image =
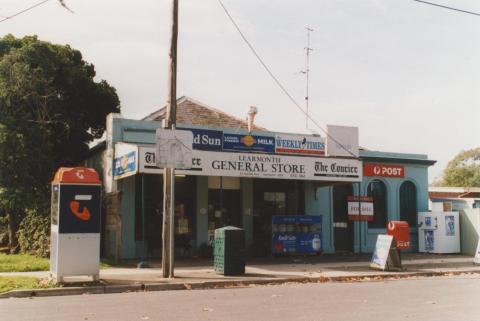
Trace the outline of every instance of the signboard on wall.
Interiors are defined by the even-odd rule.
[[[115,153],[114,160],[113,173],[114,179],[119,179],[134,175],[138,172],[138,146],[132,144],[120,143],[115,143]]]
[[[216,151],[222,151],[223,145],[223,131],[213,130],[200,129],[184,128],[178,128],[176,129],[192,131],[193,137],[193,149],[201,150]]]
[[[391,178],[404,178],[405,175],[405,171],[404,166],[398,165],[371,164],[370,163],[364,165],[364,175],[367,176],[388,177]]]
[[[156,134],[156,162],[158,167],[177,168],[183,169],[191,167],[192,157],[193,133],[190,131],[166,129],[157,129]]]
[[[357,196],[348,196],[348,216],[349,220],[353,220],[372,221],[374,218],[374,210],[373,199],[372,197],[362,196],[361,197]],[[360,204],[360,209],[359,207]]]
[[[216,152],[212,152],[193,150],[192,155],[192,164],[190,169],[184,170],[176,170],[177,174],[212,176],[242,177],[303,180],[330,181],[359,182],[362,180],[362,162],[355,159],[344,159],[322,158],[322,159],[307,157],[277,155]],[[150,147],[140,147],[140,163],[139,161],[140,172],[151,173],[163,173],[162,169],[156,165],[155,158],[156,157],[154,148]]]
[[[325,156],[325,139],[321,137],[311,136],[292,135],[286,134],[277,134],[275,137],[275,154],[291,154],[298,155],[321,156]]]
[[[328,134],[326,140],[326,155],[333,157],[359,157],[359,134],[358,127],[339,126],[331,125],[327,125],[327,132]]]
[[[270,136],[243,135],[235,134],[229,134],[225,133],[223,137],[223,150],[251,152],[272,153],[272,155],[275,151],[275,138]]]

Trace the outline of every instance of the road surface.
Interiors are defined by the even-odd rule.
[[[351,283],[293,284],[226,289],[92,295],[0,300],[0,320],[70,321],[77,320],[119,321],[152,320],[168,321],[175,320],[276,320],[303,320],[307,321],[322,320],[363,320],[374,321],[379,320],[464,321],[480,320],[480,276],[461,276],[449,277]]]

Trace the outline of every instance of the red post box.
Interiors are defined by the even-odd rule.
[[[408,249],[410,245],[409,234],[409,227],[407,222],[405,221],[389,221],[387,227],[387,235],[392,235],[396,241],[397,249],[403,250]]]

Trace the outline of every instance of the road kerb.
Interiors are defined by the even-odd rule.
[[[289,283],[316,283],[339,282],[383,281],[419,277],[450,276],[472,274],[480,274],[480,270],[474,270],[470,271],[440,271],[418,272],[404,272],[389,274],[383,274],[379,273],[353,276],[334,276],[328,277],[324,276],[314,277],[263,278],[260,279],[203,281],[175,283],[138,283],[130,285],[110,285],[79,287],[64,287],[47,289],[15,290],[0,294],[0,299],[7,298],[17,298],[36,297],[57,296],[114,293],[137,292],[170,291],[185,290],[218,289],[233,288],[255,286],[277,285]]]

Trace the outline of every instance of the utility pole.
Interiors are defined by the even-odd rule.
[[[305,48],[306,54],[306,67],[304,73],[306,77],[306,94],[305,98],[306,108],[306,127],[308,130],[309,110],[309,74],[310,70],[309,68],[310,52],[314,50],[310,47],[310,33],[314,31],[314,29],[307,27],[306,26],[307,34],[307,44]]]
[[[163,231],[162,238],[163,242],[162,247],[162,268],[163,278],[174,278],[174,214],[175,168],[164,168],[163,179],[164,183],[163,190]],[[178,28],[178,0],[173,0],[172,5],[172,16],[171,37],[169,58],[170,62],[168,85],[168,99],[166,109],[166,116],[163,128],[175,130],[176,124],[176,100],[177,52]]]

